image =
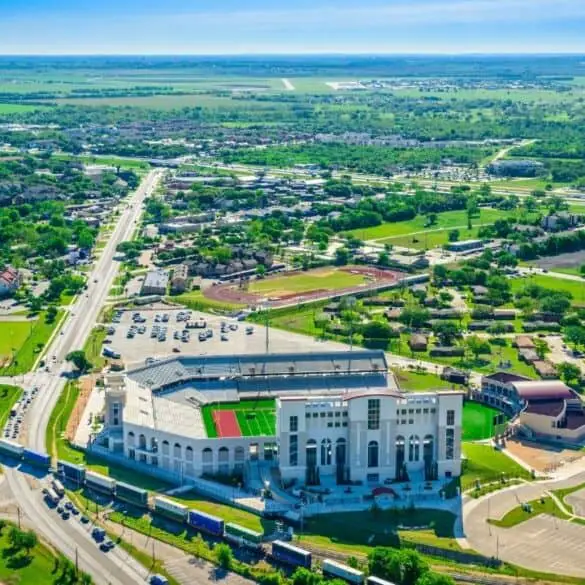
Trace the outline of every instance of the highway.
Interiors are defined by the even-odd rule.
[[[141,215],[144,199],[153,192],[164,171],[154,170],[144,177],[138,189],[122,203],[123,208],[107,243],[88,278],[88,289],[71,305],[69,315],[60,333],[54,337],[46,352],[46,362],[51,365],[51,372],[37,372],[26,376],[26,384],[39,386],[39,394],[32,403],[26,419],[28,428],[27,446],[39,451],[46,451],[45,440],[46,430],[51,413],[66,382],[66,376],[72,368],[64,359],[70,351],[82,348],[97,319],[118,271],[119,263],[114,260],[116,248],[123,241],[130,240]],[[145,582],[148,577],[148,571],[118,547],[106,554],[101,552],[89,533],[89,528],[84,526],[74,518],[64,521],[44,503],[41,492],[31,479],[17,469],[5,466],[5,474],[14,498],[22,513],[30,519],[30,524],[50,543],[68,557],[77,560],[80,568],[91,574],[97,584],[126,585]]]

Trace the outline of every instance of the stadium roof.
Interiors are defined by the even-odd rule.
[[[511,383],[521,398],[528,401],[541,400],[568,399],[575,398],[575,392],[559,380],[552,380],[550,381],[523,381]]]
[[[297,378],[303,376],[331,376],[346,377],[347,375],[382,374],[387,372],[387,362],[383,351],[357,351],[301,353],[263,354],[200,356],[183,356],[164,360],[129,371],[128,376],[139,383],[154,390],[171,387],[191,380],[205,382],[219,382],[231,380],[252,381],[259,382],[268,378]]]

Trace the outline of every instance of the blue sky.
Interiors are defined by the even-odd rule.
[[[0,0],[0,54],[220,54],[253,53],[535,53],[555,52],[585,53],[585,0],[287,0],[105,0]]]

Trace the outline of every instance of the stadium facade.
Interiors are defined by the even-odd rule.
[[[463,393],[454,391],[405,393],[399,390],[382,351],[360,351],[348,352],[174,357],[122,373],[109,375],[106,381],[105,429],[99,440],[111,451],[143,464],[146,469],[155,467],[185,478],[244,471],[249,462],[264,461],[279,467],[282,479],[313,483],[327,480],[341,484],[358,481],[373,484],[408,478],[435,479],[458,476],[461,468],[461,433]],[[273,400],[272,412],[265,408]]]

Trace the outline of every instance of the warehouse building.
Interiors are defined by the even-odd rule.
[[[143,464],[146,470],[155,467],[186,478],[209,474],[226,474],[241,471],[253,461],[264,461],[279,468],[282,479],[311,483],[361,481],[370,485],[405,478],[425,480],[460,475],[461,420],[463,393],[453,391],[406,393],[399,390],[382,351],[360,351],[217,356],[184,356],[167,359],[123,373],[111,375],[106,379],[106,428],[98,440],[111,451]]]

